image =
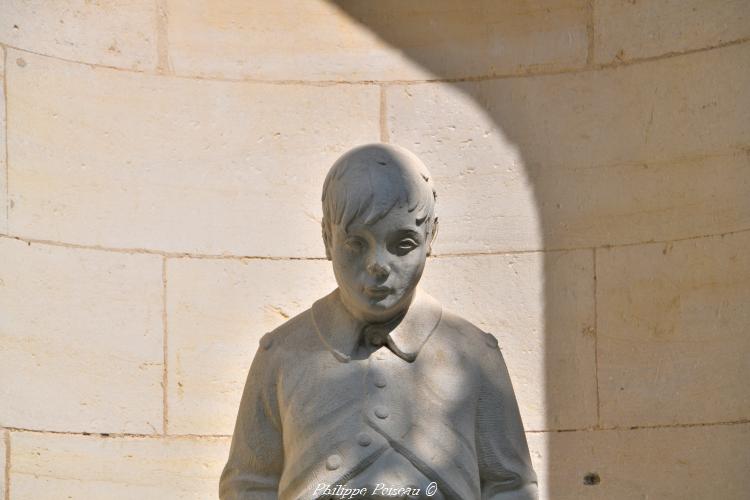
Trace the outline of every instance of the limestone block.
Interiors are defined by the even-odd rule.
[[[533,433],[527,435],[534,465],[540,479],[540,498],[559,500],[656,498],[665,500],[700,499],[719,499],[736,500],[745,499],[750,488],[750,477],[747,473],[750,462],[746,451],[750,445],[750,424],[716,426],[552,433]],[[584,484],[585,477],[589,475],[589,482],[596,482],[592,474],[596,474],[599,480],[598,484]]]
[[[60,1],[52,2],[44,0],[7,0],[0,3],[0,43],[33,52],[71,60],[129,69],[144,70],[154,69],[157,63],[156,20],[156,2],[149,0],[107,0],[94,2],[85,0]]]
[[[8,80],[10,113],[15,119],[9,132],[11,193],[11,233],[35,238],[112,247],[161,249],[166,251],[248,255],[323,256],[320,232],[320,189],[327,169],[342,152],[356,144],[378,140],[379,91],[373,86],[343,85],[313,86],[221,82],[145,75],[73,64],[10,51],[10,61],[22,56],[26,65],[11,64]]]
[[[614,245],[657,240],[670,240],[709,234],[717,234],[750,228],[750,156],[746,150],[732,153],[691,157],[674,160],[567,170],[565,178],[557,178],[560,182],[554,186],[551,182],[540,182],[539,198],[546,241],[563,246]]]
[[[315,301],[336,287],[329,261],[279,260],[255,260],[169,259],[168,264],[168,342],[169,434],[232,434],[241,395],[250,365],[261,336],[312,305]]]
[[[423,281],[424,289],[440,300],[444,307],[457,313],[497,337],[510,372],[526,430],[581,428],[596,425],[596,385],[595,378],[593,252],[583,251],[437,258],[428,261]]]
[[[486,1],[468,3],[452,0],[420,5],[392,0],[377,3],[315,0],[301,3],[290,0],[267,2],[226,1],[222,2],[169,0],[168,5],[170,58],[175,71],[180,74],[210,77],[297,80],[393,80],[456,77],[580,67],[585,63],[587,50],[585,1],[579,0],[532,1],[523,3]]]
[[[146,438],[63,435],[13,432],[12,436],[11,479],[13,500],[28,500],[44,498],[130,500],[208,499],[217,497],[219,476],[228,454],[229,442],[228,438]]]
[[[0,381],[0,426],[65,431],[150,433],[161,431],[163,404],[161,381],[163,375],[161,258],[149,255],[135,255],[37,245],[0,237]]]
[[[750,4],[745,0],[714,1],[696,0],[648,0],[635,2],[630,0],[596,0],[594,4],[595,63],[607,63],[659,56],[665,54],[688,51],[719,45],[750,36]]]
[[[663,244],[638,245],[597,251],[598,360],[602,425],[624,426],[735,421],[750,415],[750,398],[746,384],[750,371],[747,356],[750,340],[747,335],[750,315],[747,305],[750,300],[750,254],[746,251],[750,245],[750,231],[736,234]]]
[[[571,248],[695,236],[718,230],[732,231],[747,228],[747,146],[750,142],[750,101],[743,97],[750,84],[750,44],[601,71],[455,84],[390,85],[386,96],[389,139],[414,151],[435,175],[442,228],[435,248],[437,253],[498,251],[547,248]]]

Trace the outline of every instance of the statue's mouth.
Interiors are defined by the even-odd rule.
[[[390,287],[382,286],[375,286],[373,287],[365,287],[364,291],[367,296],[373,299],[380,299],[384,298],[392,293],[392,289]]]

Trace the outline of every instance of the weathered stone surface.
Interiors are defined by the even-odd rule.
[[[594,4],[595,62],[606,63],[657,56],[677,52],[681,52],[715,46],[750,36],[750,3],[744,0],[733,0],[718,2],[699,0],[648,0],[644,1],[618,0],[596,0]]]
[[[218,254],[297,256],[324,255],[320,234],[320,185],[327,169],[339,153],[355,144],[378,140],[378,89],[372,86],[319,86],[273,85],[181,79],[121,72],[24,55],[26,66],[11,65],[8,81],[10,115],[15,119],[9,135],[12,208],[10,230],[15,235],[85,244]],[[11,61],[21,53],[10,51]]]
[[[456,0],[419,5],[392,0],[379,3],[317,0],[301,3],[290,0],[271,2],[246,2],[239,0],[220,2],[170,0],[168,4],[169,20],[169,48],[172,65],[178,74],[240,78],[307,80],[393,80],[456,77],[580,67],[585,63],[587,50],[585,1],[579,0],[530,1],[525,3],[484,1],[467,3]]]
[[[92,2],[83,0],[76,0],[64,2],[51,2],[43,0],[7,0],[0,3],[0,43],[37,53],[78,61],[130,69],[144,70],[155,69],[157,60],[156,35],[156,2],[149,0],[109,0]]]
[[[162,296],[161,259],[156,256],[122,254],[38,245],[0,237],[0,311],[4,311],[0,336],[0,380],[6,381],[0,385],[0,425],[23,428],[68,431],[153,433],[162,430]]]
[[[509,369],[526,430],[581,428],[596,425],[596,385],[595,381],[593,252],[581,251],[462,257],[432,258],[427,264],[423,283],[425,290],[440,300],[444,307],[454,311],[497,337]]]
[[[168,287],[169,401],[169,433],[174,434],[232,434],[241,395],[250,365],[262,335],[311,306],[313,302],[336,287],[328,261],[175,259],[168,260]]]
[[[389,87],[387,95],[388,128],[391,141],[413,150],[435,175],[439,198],[438,212],[443,225],[436,247],[436,253],[579,247],[689,237],[722,230],[731,231],[747,228],[747,147],[750,136],[744,124],[750,122],[750,102],[742,96],[750,85],[750,44],[602,71],[477,82],[453,85],[427,84]]]
[[[597,254],[598,357],[602,424],[622,426],[732,421],[745,418],[750,414],[750,397],[746,384],[750,371],[747,356],[750,340],[746,334],[750,316],[747,305],[750,300],[750,254],[746,251],[750,245],[750,231],[738,234],[662,244],[651,244],[599,250]]]
[[[698,499],[715,499],[741,500],[750,490],[750,477],[747,473],[750,461],[746,450],[750,447],[750,424],[695,427],[527,434],[536,471],[539,475],[541,493],[539,498],[558,500],[658,498],[667,500]],[[584,477],[595,472],[601,481],[595,485],[584,485]]]
[[[142,499],[146,500],[197,499],[217,498],[217,481],[228,452],[229,443],[227,438],[143,438],[84,436],[13,432],[11,466],[12,499],[17,500],[51,498],[86,500],[96,498],[118,500]]]

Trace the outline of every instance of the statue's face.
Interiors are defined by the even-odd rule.
[[[387,215],[372,225],[366,225],[353,221],[346,232],[340,225],[334,225],[331,231],[330,254],[336,279],[339,287],[342,300],[347,308],[355,317],[368,322],[385,322],[407,309],[423,271],[430,244],[426,223],[417,226],[414,214],[409,212],[406,207],[394,207]]]

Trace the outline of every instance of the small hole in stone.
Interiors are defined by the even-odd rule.
[[[600,483],[601,481],[600,477],[597,473],[593,472],[589,473],[584,476],[583,481],[584,485],[596,485]]]
[[[22,68],[26,66],[26,61],[22,58],[18,58],[16,61],[17,65]]]

